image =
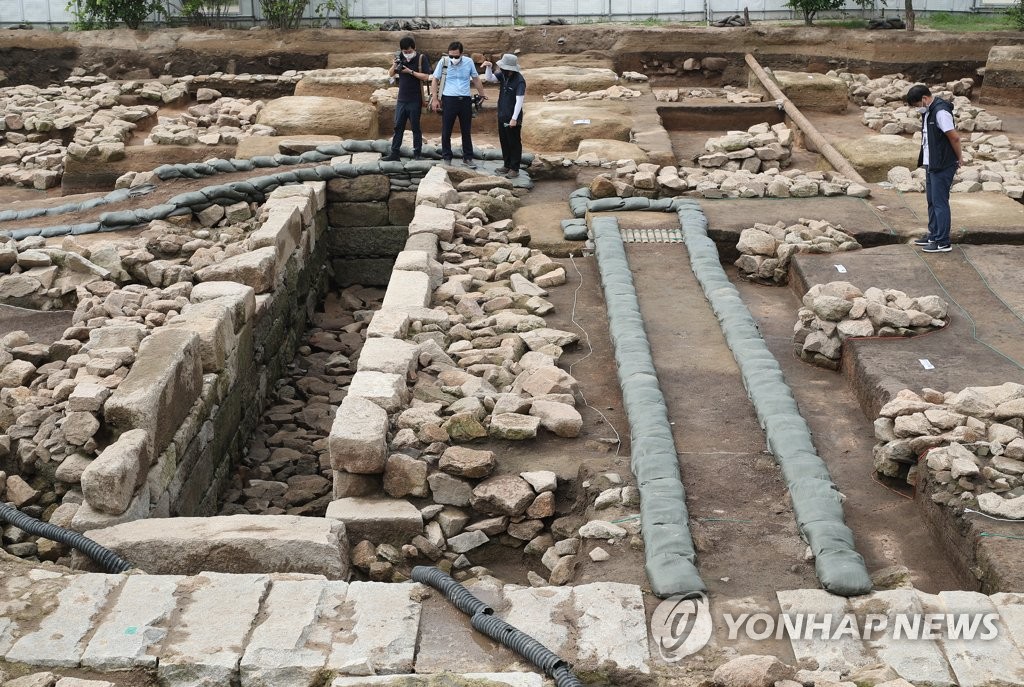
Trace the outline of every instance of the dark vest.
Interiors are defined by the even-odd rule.
[[[953,107],[948,101],[935,97],[927,111],[921,116],[927,121],[927,138],[929,157],[929,170],[936,171],[945,169],[956,164],[957,160],[955,152],[945,133],[938,126],[936,120],[939,111],[947,111],[952,117]],[[923,145],[918,160],[918,166],[923,165]]]

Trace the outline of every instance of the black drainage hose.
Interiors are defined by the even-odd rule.
[[[99,564],[109,573],[122,573],[134,567],[115,553],[81,534],[34,518],[5,503],[0,502],[0,521],[6,521],[24,531],[28,533],[65,544],[80,551]]]
[[[554,679],[556,687],[583,687],[566,662],[533,638],[494,615],[492,608],[477,598],[461,584],[437,568],[426,566],[417,566],[412,569],[411,576],[413,580],[429,585],[440,592],[463,612],[469,615],[472,627],[527,659],[546,674]]]

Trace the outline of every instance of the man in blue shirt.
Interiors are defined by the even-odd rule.
[[[446,163],[451,163],[453,155],[451,145],[451,136],[456,118],[459,122],[462,139],[462,159],[467,167],[475,169],[471,132],[472,112],[472,102],[470,94],[470,85],[474,86],[482,99],[486,99],[481,81],[473,61],[463,56],[464,49],[461,42],[455,41],[449,45],[447,56],[440,59],[431,76],[431,95],[430,106],[432,110],[442,112],[442,157]]]
[[[495,170],[498,175],[504,174],[509,178],[519,177],[522,153],[521,131],[522,111],[525,98],[526,84],[521,72],[517,56],[513,54],[505,54],[494,66],[494,72],[490,61],[482,63],[485,69],[485,79],[490,82],[499,82],[500,92],[497,105],[498,127],[499,139],[503,157],[503,166]]]
[[[428,81],[431,69],[429,58],[424,53],[417,53],[414,40],[410,35],[400,39],[400,52],[396,54],[395,60],[389,71],[389,76],[393,78],[397,75],[399,86],[395,112],[394,135],[392,141],[390,154],[382,159],[386,161],[400,161],[399,151],[405,131],[406,121],[410,124],[412,130],[414,159],[419,159],[422,147],[422,132],[420,123],[423,98],[422,83]]]

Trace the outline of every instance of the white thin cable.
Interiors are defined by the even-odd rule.
[[[977,514],[989,519],[994,520],[1006,522],[1011,522],[1015,523],[1024,524],[1024,520],[1008,518],[1003,518],[995,516],[990,515],[986,513],[975,510],[969,508],[965,508],[964,511],[966,513],[972,513]]]
[[[573,266],[579,277],[579,283],[574,291],[571,315],[571,321],[584,335],[589,352],[580,359],[575,361],[568,366],[568,372],[571,376],[573,366],[593,355],[594,351],[589,339],[589,334],[575,318],[578,293],[583,284],[583,276],[575,262],[573,254],[571,252],[569,256]],[[589,403],[581,390],[579,390],[580,396],[583,400],[585,406],[597,412],[615,435],[616,441],[616,445],[615,456],[617,457],[621,448],[621,437],[613,425],[608,419],[600,410]]]

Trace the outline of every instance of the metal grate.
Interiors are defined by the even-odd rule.
[[[682,228],[674,228],[663,229],[655,228],[627,229],[620,227],[620,232],[623,242],[628,243],[682,243],[683,239]]]

